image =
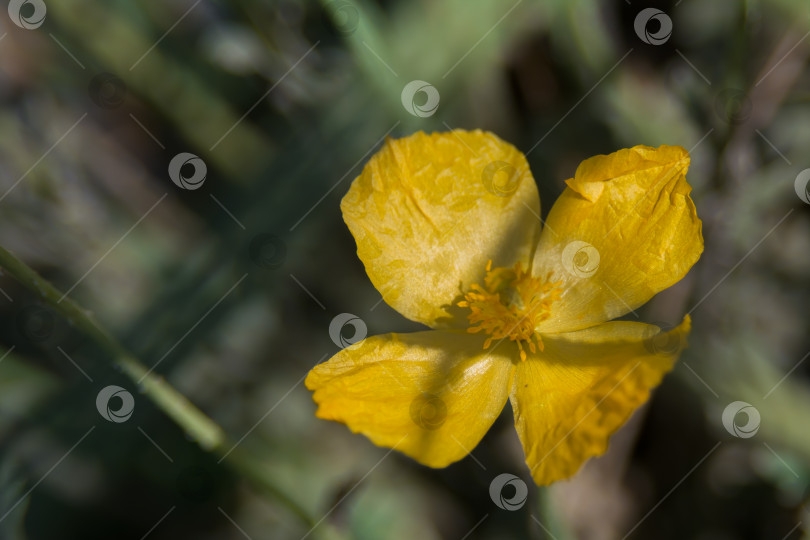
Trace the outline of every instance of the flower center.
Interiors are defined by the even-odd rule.
[[[457,306],[470,308],[468,319],[472,325],[467,330],[471,333],[484,332],[489,335],[483,347],[488,348],[494,340],[502,340],[508,338],[519,346],[521,361],[525,361],[527,356],[524,345],[533,353],[544,348],[541,338],[535,329],[539,323],[549,318],[551,305],[560,298],[562,281],[551,282],[551,272],[545,278],[535,277],[523,269],[519,261],[514,268],[492,267],[491,259],[487,265],[483,286],[474,283]]]

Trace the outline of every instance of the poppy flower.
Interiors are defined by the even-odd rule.
[[[409,319],[426,325],[430,330],[372,336],[343,349],[307,374],[306,385],[313,393],[318,417],[341,422],[379,446],[395,448],[428,467],[444,467],[464,457],[477,445],[510,399],[515,423],[530,472],[537,485],[571,477],[588,458],[605,453],[610,436],[643,404],[677,359],[690,328],[689,316],[670,331],[639,322],[612,320],[632,312],[657,293],[682,279],[704,250],[700,224],[685,177],[690,155],[680,146],[639,146],[584,160],[542,223],[537,188],[523,153],[489,132],[456,130],[387,140],[356,178],[340,206],[370,280],[390,306]]]

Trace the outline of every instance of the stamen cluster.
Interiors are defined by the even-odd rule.
[[[483,346],[486,350],[494,340],[510,339],[518,345],[521,361],[525,361],[527,356],[524,345],[533,353],[543,349],[542,339],[535,329],[539,323],[550,317],[552,304],[560,298],[562,282],[551,282],[552,273],[542,277],[536,277],[522,267],[522,263],[518,262],[514,268],[492,267],[491,259],[487,265],[483,286],[474,283],[457,306],[470,308],[469,320],[471,324],[467,331],[471,333],[484,332],[489,335]]]

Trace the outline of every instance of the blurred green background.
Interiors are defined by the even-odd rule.
[[[358,538],[363,539],[642,538],[719,540],[808,538],[810,461],[810,280],[810,207],[795,190],[795,179],[810,163],[810,5],[805,0],[640,2],[431,0],[407,1],[30,0],[0,13],[0,243],[88,311],[139,361],[165,379],[221,426],[242,457],[203,450],[116,366],[109,353],[62,313],[52,300],[5,274],[0,279],[0,539],[240,539]],[[690,347],[649,403],[613,438],[610,453],[588,463],[573,480],[539,490],[531,483],[508,408],[472,455],[444,470],[431,470],[314,416],[315,405],[301,381],[310,368],[339,350],[328,334],[331,319],[344,311],[361,317],[371,334],[418,329],[384,304],[366,277],[339,211],[339,199],[384,137],[454,128],[491,130],[527,154],[547,212],[582,158],[639,144],[679,144],[692,151],[690,182],[704,229],[706,252],[686,278],[639,310],[640,320],[667,325],[693,315]],[[519,511],[501,510],[490,499],[489,483],[506,471],[529,483],[529,499]],[[124,422],[108,422],[95,407],[100,389],[119,385],[134,394],[134,414]],[[202,158],[208,173],[200,189],[179,189],[167,173],[172,158],[183,151]],[[724,408],[739,400],[759,411],[760,427],[752,437],[735,437],[720,422]],[[403,105],[402,90],[413,79],[433,85],[441,99],[434,112],[422,92]],[[664,12],[638,27],[637,15],[648,6]],[[42,21],[36,3],[48,6]]]

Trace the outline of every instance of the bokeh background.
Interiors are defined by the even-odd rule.
[[[29,0],[0,11],[0,243],[93,315],[135,358],[161,376],[222,427],[250,467],[201,448],[127,377],[100,345],[63,316],[54,301],[5,274],[0,279],[0,539],[241,539],[351,538],[370,539],[637,538],[723,540],[808,538],[810,459],[810,281],[810,207],[800,172],[810,167],[810,5],[805,0],[660,2],[576,0],[262,1],[254,0]],[[588,463],[573,480],[538,490],[532,483],[507,409],[472,455],[444,470],[431,470],[314,416],[315,407],[302,381],[309,368],[339,350],[328,331],[334,316],[349,312],[365,322],[369,334],[418,329],[386,305],[368,281],[339,211],[339,200],[384,137],[456,128],[491,130],[526,153],[547,211],[582,158],[639,144],[677,144],[691,150],[690,184],[704,228],[706,253],[685,279],[638,311],[641,320],[666,326],[692,314],[691,346],[648,404],[613,438],[610,453]],[[490,482],[501,473],[513,473],[529,484],[529,497],[518,511],[500,509],[489,495]],[[108,385],[122,386],[134,395],[134,414],[124,422],[107,422],[96,408],[97,394]],[[183,151],[199,157],[207,173],[198,189],[182,189],[172,181],[168,164]],[[734,424],[758,428],[735,434],[720,421],[725,408],[738,400],[750,406]],[[436,107],[424,91],[402,98],[405,86],[423,80],[440,98]],[[186,178],[199,172],[192,162],[180,170]]]

